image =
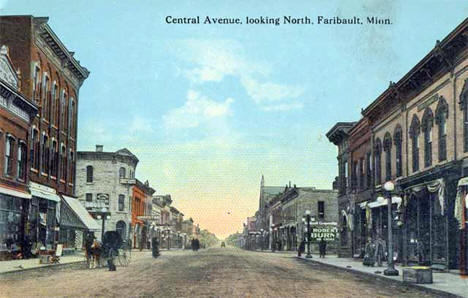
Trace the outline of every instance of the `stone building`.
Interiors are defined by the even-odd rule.
[[[80,151],[77,155],[77,181],[76,194],[78,198],[92,216],[100,223],[104,226],[104,231],[110,230],[117,231],[121,234],[123,239],[133,238],[132,219],[132,208],[133,188],[136,184],[135,173],[139,159],[127,149],[121,149],[115,152],[103,152],[103,145],[96,145],[96,151]],[[99,240],[102,233],[98,233]]]
[[[77,133],[77,109],[79,101],[79,90],[90,72],[74,58],[74,53],[68,50],[49,25],[47,17],[35,17],[29,16],[0,16],[0,45],[6,45],[10,50],[10,57],[15,67],[21,74],[21,91],[25,98],[38,107],[38,113],[32,120],[32,126],[28,135],[30,164],[28,168],[30,180],[29,188],[32,195],[28,208],[28,223],[26,227],[26,233],[34,243],[35,247],[44,246],[52,250],[58,238],[64,236],[56,234],[60,229],[58,220],[61,216],[60,211],[61,195],[74,197]],[[73,228],[74,224],[71,220],[68,228]],[[79,223],[78,217],[75,224]],[[65,208],[70,207],[65,204]]]
[[[405,75],[395,83],[391,82],[388,88],[363,111],[363,119],[359,122],[369,126],[371,131],[370,146],[365,145],[367,154],[371,154],[372,191],[370,195],[357,194],[354,204],[354,215],[351,227],[360,227],[359,240],[356,244],[370,239],[387,238],[387,209],[382,207],[385,203],[382,185],[387,181],[392,181],[396,186],[392,201],[392,219],[396,221],[393,235],[395,240],[393,244],[397,260],[407,264],[431,264],[434,268],[447,269],[460,267],[459,260],[465,244],[460,244],[460,234],[464,233],[458,229],[458,223],[463,221],[455,211],[455,207],[461,201],[457,197],[457,186],[463,190],[464,185],[460,183],[460,179],[468,175],[468,51],[467,30],[468,20],[466,19],[441,41],[437,41],[435,47]],[[350,165],[349,169],[358,182],[361,172]],[[350,137],[350,142],[358,142],[358,135]]]
[[[9,259],[20,253],[26,253],[20,250],[24,237],[27,232],[27,211],[31,196],[28,190],[29,174],[29,163],[28,159],[29,145],[29,134],[31,123],[37,113],[37,107],[20,94],[20,77],[12,63],[7,46],[1,46],[0,51],[0,172],[0,260]]]

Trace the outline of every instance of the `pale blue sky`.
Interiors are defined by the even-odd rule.
[[[435,41],[444,37],[468,15],[468,2],[464,0],[442,1],[349,1],[211,1],[110,1],[0,0],[0,14],[27,14],[50,17],[49,24],[68,48],[92,73],[80,90],[78,150],[93,150],[96,143],[103,144],[106,151],[127,147],[141,159],[136,176],[142,180],[148,179],[159,193],[172,193],[176,207],[222,237],[241,228],[242,220],[257,209],[260,177],[263,172],[268,185],[284,185],[289,181],[300,186],[330,187],[337,172],[336,149],[323,135],[338,121],[353,121],[359,119],[360,111],[388,87],[389,81],[397,81],[435,45]],[[349,17],[379,16],[392,18],[392,26],[245,25],[167,25],[164,20],[166,16],[256,17],[309,16],[314,20],[317,15]]]

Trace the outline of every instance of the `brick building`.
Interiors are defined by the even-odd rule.
[[[466,230],[460,229],[465,221],[455,207],[462,201],[457,195],[457,190],[463,195],[467,190],[462,178],[468,175],[468,43],[467,39],[468,19],[466,19],[441,41],[437,41],[435,47],[405,75],[398,82],[393,83],[362,112],[363,118],[352,130],[348,142],[357,145],[351,150],[356,158],[347,167],[353,178],[346,191],[355,195],[348,203],[348,207],[353,215],[348,228],[354,235],[354,251],[362,256],[362,242],[379,238],[387,239],[387,210],[383,206],[386,202],[382,185],[387,181],[392,181],[397,186],[392,198],[392,218],[396,221],[393,236],[397,260],[406,264],[430,264],[434,267],[446,270],[463,266],[466,261],[463,257],[467,244],[459,240]],[[368,172],[364,169],[362,176],[359,163],[365,152],[364,165],[368,166],[368,160],[372,161]],[[368,181],[372,181],[370,188],[366,190]],[[360,188],[362,179],[365,188]],[[371,137],[367,137],[370,127]],[[337,144],[331,135],[330,140]]]
[[[152,201],[152,195],[154,194],[155,190],[149,186],[148,180],[144,184],[136,178],[136,182],[133,187],[132,194],[132,204],[131,211],[133,235],[133,240],[134,248],[145,248],[149,239],[149,221],[145,219],[145,216],[150,214],[147,214],[147,209],[148,201]]]
[[[24,239],[27,222],[26,212],[31,196],[28,190],[29,174],[28,168],[29,136],[30,127],[32,120],[37,115],[37,107],[26,99],[21,93],[20,87],[21,83],[19,75],[16,71],[9,56],[9,49],[5,46],[1,46],[0,51],[0,171],[0,260],[12,258],[19,253],[26,253],[20,250]]]
[[[60,216],[59,207],[61,199],[59,195],[73,196],[75,185],[76,148],[77,136],[77,112],[79,93],[79,89],[89,74],[88,70],[80,64],[48,25],[48,18],[44,17],[22,16],[0,16],[0,44],[6,45],[10,50],[10,56],[13,63],[21,74],[21,92],[30,102],[38,106],[38,112],[32,121],[32,126],[29,133],[29,155],[30,163],[28,169],[31,182],[29,186],[32,196],[29,208],[27,231],[32,241],[38,246],[53,247],[57,240],[58,220]]]

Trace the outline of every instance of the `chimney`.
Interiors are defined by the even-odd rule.
[[[103,145],[96,145],[96,152],[103,152]]]

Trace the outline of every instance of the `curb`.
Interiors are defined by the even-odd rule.
[[[71,265],[80,263],[84,263],[87,261],[81,260],[80,261],[76,261],[65,263],[51,264],[43,266],[33,267],[21,269],[20,268],[16,269],[10,271],[0,272],[0,276],[10,274],[21,272],[36,270],[38,270],[46,268],[63,266],[67,265]]]
[[[313,262],[313,263],[325,266],[332,268],[343,270],[350,273],[363,275],[374,278],[379,281],[391,283],[400,285],[404,285],[410,287],[435,294],[441,297],[451,297],[464,298],[461,296],[441,290],[437,289],[429,288],[421,285],[388,278],[378,275],[371,273],[361,271],[351,268],[344,268],[336,265],[319,262],[312,259],[305,259],[301,257],[295,257],[295,258],[302,261],[306,263],[309,262]]]

